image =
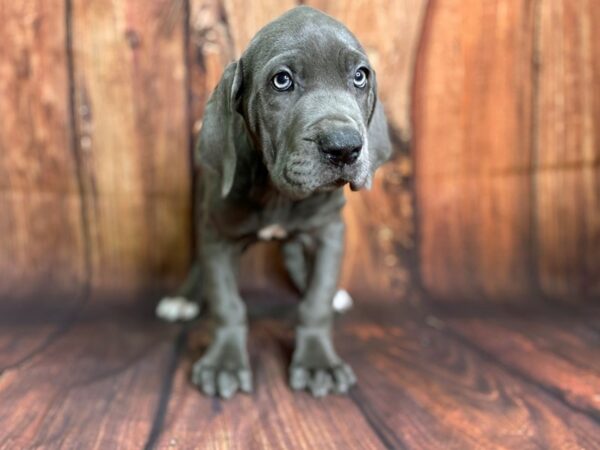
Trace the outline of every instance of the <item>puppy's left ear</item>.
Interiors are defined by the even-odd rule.
[[[242,79],[242,71],[241,60],[230,64],[226,69],[220,81],[206,106],[201,132],[195,150],[195,161],[201,165],[217,173],[220,179],[222,197],[226,197],[231,190],[235,174],[237,157],[236,152],[236,143],[238,132],[235,125],[239,126],[239,120],[235,120],[241,103]]]
[[[377,89],[377,81],[376,72],[371,68],[369,79],[369,91],[367,99],[368,107],[368,111],[369,111],[367,123],[370,127],[371,122],[372,122],[376,106],[378,102]]]
[[[368,133],[370,164],[370,173],[365,187],[370,188],[374,174],[377,168],[385,162],[390,159],[392,152],[392,146],[389,134],[388,125],[383,106],[377,97],[377,85],[374,71],[370,80],[370,91],[368,100],[370,109],[370,114],[368,120]]]

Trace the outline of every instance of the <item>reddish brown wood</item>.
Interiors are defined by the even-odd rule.
[[[600,249],[597,238],[600,232],[598,193],[600,151],[595,124],[600,123],[600,100],[594,88],[600,80],[597,33],[592,25],[600,13],[600,8],[595,2],[527,2],[519,9],[510,1],[464,2],[457,9],[448,1],[441,0],[431,3],[417,70],[415,93],[415,155],[421,274],[424,285],[433,296],[446,300],[479,300],[487,297],[496,301],[521,301],[525,297],[547,297],[570,302],[600,297]]]
[[[567,402],[575,407],[589,412],[600,418],[600,399],[597,395],[600,390],[600,334],[587,326],[581,317],[575,318],[561,317],[554,314],[549,317],[542,313],[537,318],[493,318],[483,321],[476,318],[451,318],[445,321],[449,327],[505,364],[511,366],[551,391],[556,392]]]
[[[343,22],[358,38],[367,52],[377,74],[378,95],[386,107],[396,152],[395,159],[380,170],[371,191],[358,193],[347,192],[348,204],[344,215],[348,226],[345,262],[341,282],[343,286],[359,290],[369,290],[391,300],[404,299],[411,286],[409,253],[414,249],[413,198],[409,185],[413,174],[407,142],[412,134],[412,125],[409,118],[410,102],[410,89],[413,79],[413,67],[420,35],[423,16],[428,4],[428,0],[397,0],[357,1],[350,4],[333,0],[316,0],[305,3],[322,10]]]
[[[86,280],[84,235],[77,177],[77,163],[71,148],[70,137],[71,132],[64,2],[48,2],[28,0],[19,2],[1,1],[0,9],[0,135],[0,297],[17,296],[53,289],[75,293]]]
[[[409,321],[393,319],[393,313],[388,312],[385,320],[379,311],[377,323],[387,323],[383,329],[378,326],[356,327],[357,339],[350,338],[354,333],[346,331],[341,352],[352,350],[350,362],[354,364],[361,383],[355,395],[358,402],[372,411],[373,421],[383,429],[393,448],[423,448],[456,449],[479,448],[535,448],[539,446],[553,448],[584,447],[597,448],[599,426],[592,416],[574,410],[533,383],[523,379],[477,349],[477,342],[463,341],[439,328],[441,323],[430,316],[420,320],[413,316]],[[488,320],[481,317],[477,320],[485,328]],[[530,364],[535,365],[538,358],[532,358]],[[496,339],[502,340],[502,335],[496,335]]]
[[[115,307],[109,309],[96,307],[83,316],[42,352],[35,355],[18,366],[3,370],[0,379],[0,402],[3,406],[0,416],[0,449],[50,448],[107,448],[143,448],[152,427],[165,379],[174,356],[173,343],[169,340],[173,335],[168,328],[147,319],[141,320],[142,311]],[[15,326],[2,326],[0,342],[7,336],[28,326],[26,316],[14,317]],[[28,325],[55,325],[50,321],[40,324],[33,321]]]
[[[347,254],[341,284],[347,287],[394,293],[397,298],[408,290],[409,276],[406,262],[397,254],[399,248],[410,249],[412,245],[412,201],[406,184],[412,169],[405,151],[393,165],[381,173],[372,192],[359,194],[349,193],[349,204],[345,213],[348,224]],[[378,72],[381,93],[398,133],[398,139],[410,136],[408,116],[408,96],[412,63],[420,28],[421,18],[426,2],[421,0],[395,0],[368,7],[359,2],[347,6],[335,1],[314,1],[307,4],[321,9],[346,23],[364,44]],[[295,2],[274,2],[270,5],[233,1],[221,2],[214,0],[209,2],[191,1],[190,26],[191,30],[190,61],[193,99],[194,130],[199,130],[201,123],[200,117],[209,93],[217,82],[225,65],[240,55],[253,35],[265,24],[293,6]],[[243,286],[266,286],[282,276],[276,246],[263,246],[245,257],[241,272]],[[385,30],[390,39],[380,40],[377,31]],[[365,236],[373,236],[372,240],[365,240]],[[398,67],[408,68],[399,72]],[[366,17],[363,11],[370,11]]]
[[[191,0],[190,5],[190,29],[189,62],[192,98],[193,130],[195,134],[201,129],[203,109],[212,91],[218,82],[226,65],[239,57],[255,33],[263,26],[295,5],[293,1],[260,3],[215,0],[205,1]],[[277,245],[259,245],[243,256],[240,284],[245,287],[263,287],[272,283],[276,283],[284,277]]]
[[[161,0],[148,3],[131,0],[116,1],[109,4],[75,0],[72,9],[75,94],[76,98],[78,150],[83,161],[82,174],[85,200],[89,205],[94,286],[130,288],[166,279],[175,274],[180,275],[189,262],[191,250],[190,171],[190,139],[187,114],[185,47],[185,18],[183,2]]]
[[[540,285],[546,295],[571,302],[593,297],[600,298],[600,96],[598,88],[600,84],[600,31],[596,25],[600,19],[600,3],[588,0],[576,1],[542,1],[539,14],[538,89],[538,121],[536,125],[538,140],[535,157],[536,174],[534,180],[537,197],[535,212],[538,241],[537,264],[539,268]]]
[[[459,4],[446,0],[435,0],[430,3],[416,69],[414,95],[414,141],[415,173],[420,243],[420,271],[424,286],[435,297],[447,300],[467,299],[481,301],[487,297],[496,300],[516,300],[535,291],[531,274],[533,261],[532,249],[533,240],[531,216],[532,118],[533,37],[536,12],[532,0],[517,6],[512,1],[498,0],[490,2],[466,1]]]
[[[409,267],[417,241],[420,280],[428,293],[441,300],[519,302],[545,297],[569,302],[600,298],[599,195],[600,147],[597,132],[600,115],[598,32],[594,26],[600,9],[593,0],[528,1],[518,5],[508,0],[453,2],[449,0],[381,0],[348,4],[333,0],[314,0],[307,2],[344,21],[362,41],[378,73],[380,96],[387,108],[397,148],[414,135],[415,176],[406,148],[378,175],[371,193],[350,194],[347,210],[348,241],[342,285],[378,298],[399,299],[413,286]],[[296,3],[292,2],[190,1],[159,0],[148,4],[132,0],[120,0],[109,5],[80,1],[49,3],[29,0],[2,3],[0,82],[0,295],[15,297],[46,289],[78,291],[92,279],[94,287],[125,290],[157,282],[176,283],[182,279],[192,255],[190,150],[206,102],[225,65],[240,54],[257,29]],[[275,245],[255,250],[245,258],[242,273],[243,286],[267,286],[282,278]],[[410,88],[414,94],[412,109],[413,131],[409,118]],[[71,88],[74,95],[74,118],[70,117]],[[414,58],[418,61],[414,86],[412,82]],[[413,176],[417,197],[414,222]],[[428,18],[420,38],[424,13]]]
[[[29,328],[31,336],[59,323],[51,310],[34,313],[4,308],[1,318],[11,319],[0,326],[0,449],[57,448],[183,448],[290,449],[337,448],[360,449],[405,448],[409,449],[534,448],[600,448],[597,397],[599,362],[597,314],[531,312],[527,316],[512,315],[490,308],[485,310],[417,311],[404,307],[361,308],[339,321],[335,336],[339,352],[354,368],[360,380],[349,396],[315,399],[304,393],[292,393],[285,382],[293,342],[292,321],[264,317],[265,311],[280,304],[278,297],[267,297],[252,298],[251,305],[262,305],[251,327],[249,343],[256,393],[223,401],[204,397],[189,382],[190,367],[208,341],[209,329],[203,321],[192,332],[156,321],[147,302],[123,298],[92,298],[57,339],[19,365],[8,368],[3,364],[21,351],[29,352],[27,340],[11,338]],[[74,299],[62,298],[55,305],[70,304]]]
[[[250,355],[254,370],[255,393],[251,396],[245,395],[237,396],[230,401],[208,400],[189,386],[190,360],[178,368],[168,409],[166,426],[158,443],[158,448],[167,447],[170,442],[182,448],[201,446],[222,449],[232,448],[269,449],[357,448],[378,449],[385,448],[350,397],[335,397],[328,399],[315,399],[304,393],[294,393],[287,385],[287,367],[292,336],[291,329],[285,330],[280,323],[269,320],[261,320],[253,325],[250,337]],[[198,358],[199,352],[208,342],[206,330],[201,333],[195,333],[190,341],[193,356]]]

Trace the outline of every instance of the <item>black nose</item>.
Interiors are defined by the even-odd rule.
[[[356,130],[349,127],[343,127],[325,133],[319,138],[318,142],[320,150],[327,158],[332,163],[339,166],[353,164],[359,157],[363,144],[361,134]]]

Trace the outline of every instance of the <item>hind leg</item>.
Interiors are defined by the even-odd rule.
[[[283,244],[282,249],[284,264],[293,283],[300,293],[304,294],[307,288],[314,264],[315,244],[314,240],[311,236],[304,234],[299,235]]]
[[[200,265],[195,262],[183,284],[174,295],[168,296],[161,299],[156,308],[155,312],[157,317],[168,322],[183,321],[188,321],[197,317],[200,311],[200,306],[199,301],[200,297],[199,292],[201,274]]]
[[[294,285],[302,296],[306,291],[314,266],[316,250],[316,242],[312,236],[305,234],[301,234],[293,239],[284,243],[282,249],[285,266]],[[336,293],[332,301],[334,311],[341,313],[347,311],[352,307],[353,302],[352,298],[347,291],[340,289]]]

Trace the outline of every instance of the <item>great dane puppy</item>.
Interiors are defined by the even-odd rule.
[[[383,107],[377,98],[375,73],[358,41],[343,24],[312,8],[298,7],[288,12],[259,31],[239,60],[228,66],[207,105],[195,156],[202,168],[202,215],[199,234],[199,261],[191,278],[200,277],[201,297],[205,299],[215,320],[214,337],[207,351],[194,365],[192,380],[206,394],[228,398],[238,391],[251,392],[252,379],[246,347],[247,331],[246,308],[238,292],[236,273],[240,255],[247,246],[263,238],[281,238],[285,263],[293,281],[304,297],[299,305],[295,347],[289,374],[289,383],[293,389],[307,389],[315,396],[346,392],[356,381],[353,371],[336,353],[332,340],[332,298],[336,292],[343,251],[344,226],[340,213],[345,201],[342,187],[347,184],[355,191],[370,185],[374,172],[392,153]]]

